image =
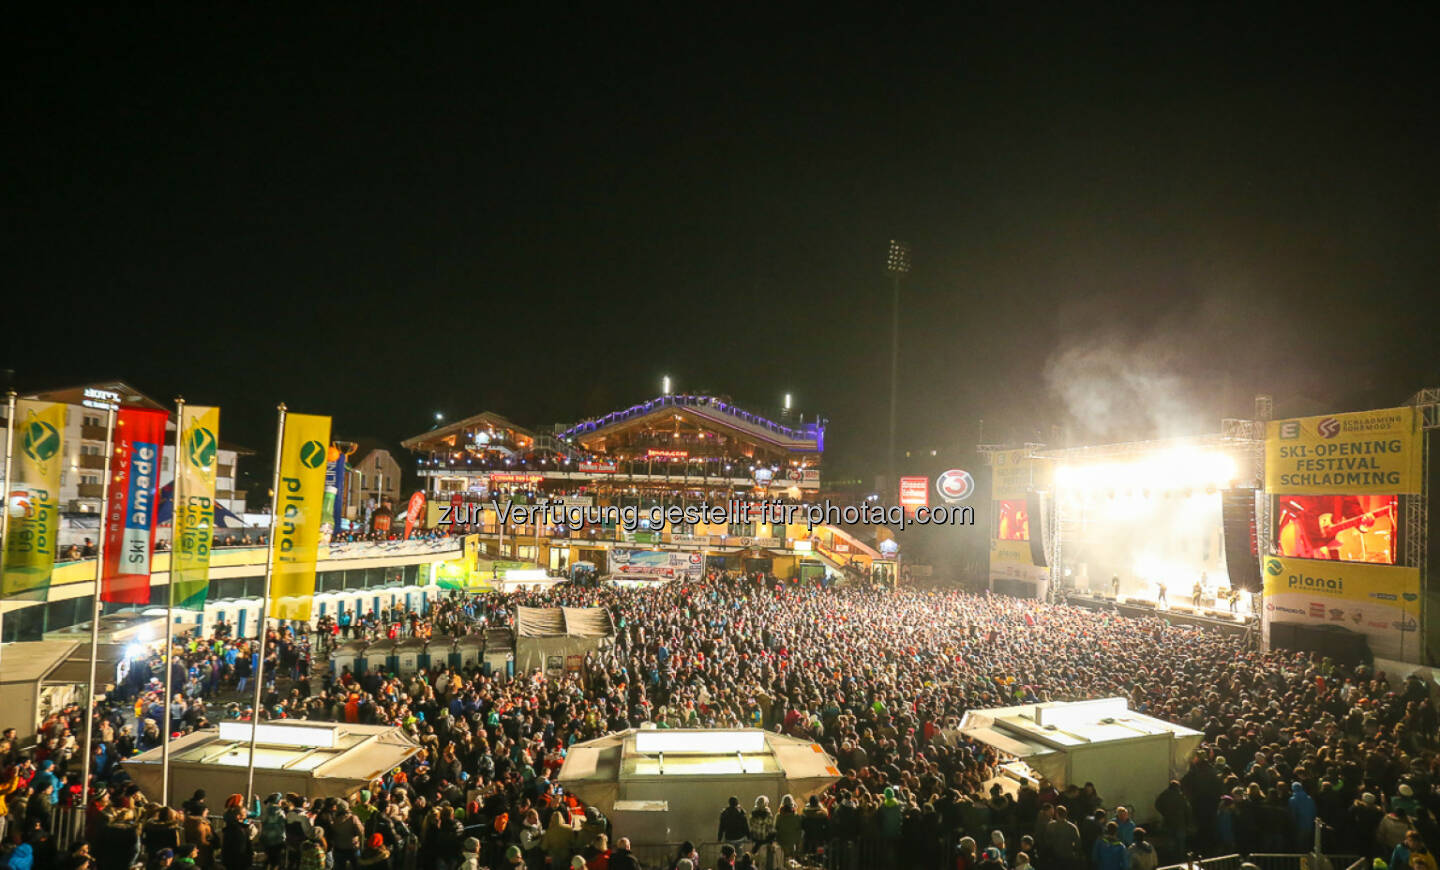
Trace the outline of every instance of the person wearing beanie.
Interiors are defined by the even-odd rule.
[[[1130,870],[1155,870],[1158,865],[1158,852],[1148,840],[1148,835],[1145,829],[1137,827],[1133,831],[1133,842],[1128,848]]]
[[[461,843],[461,860],[456,870],[481,870],[480,859],[481,844],[479,839],[472,837],[468,837]]]
[[[392,870],[393,866],[390,852],[385,844],[383,835],[377,832],[370,835],[358,859],[358,864],[361,870]]]

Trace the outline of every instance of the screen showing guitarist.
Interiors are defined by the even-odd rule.
[[[1281,555],[1302,558],[1394,564],[1397,496],[1335,495],[1331,496],[1287,496],[1280,499],[1277,529],[1277,545]]]

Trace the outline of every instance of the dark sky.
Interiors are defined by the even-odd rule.
[[[800,410],[829,416],[836,466],[870,471],[885,434],[889,294],[882,266],[889,237],[909,239],[915,254],[902,317],[901,445],[953,447],[975,442],[1025,439],[1067,424],[1074,438],[1123,438],[1215,428],[1219,415],[1243,416],[1255,391],[1273,392],[1282,414],[1383,406],[1440,381],[1434,344],[1440,249],[1440,107],[1431,20],[1303,7],[1222,15],[1213,4],[1067,12],[1057,4],[996,4],[938,14],[877,8],[781,16],[759,7],[711,15],[685,5],[579,14],[541,3],[531,17],[439,15],[439,6],[346,4],[308,17],[238,18],[228,13],[80,12],[18,32],[8,59],[4,256],[11,289],[0,363],[28,387],[120,376],[157,397],[223,405],[226,439],[266,447],[276,404],[335,415],[337,435],[398,438],[426,429],[437,409],[452,418],[490,408],[529,424],[578,419],[652,395],[667,372],[679,390],[716,390],[767,412],[790,390]]]

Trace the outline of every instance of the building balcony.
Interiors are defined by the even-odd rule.
[[[78,458],[79,467],[84,469],[103,470],[105,466],[105,457],[102,455],[81,454]]]
[[[82,425],[80,428],[81,439],[104,442],[106,439],[106,427],[103,425],[96,426],[88,425]]]
[[[77,485],[77,497],[84,499],[89,498],[98,499],[103,497],[103,484],[90,484],[82,483]]]

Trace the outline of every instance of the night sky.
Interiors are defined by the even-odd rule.
[[[596,5],[597,14],[441,16],[436,6],[348,4],[309,17],[235,18],[232,13],[93,11],[28,24],[11,39],[5,135],[8,295],[1,362],[25,389],[120,377],[154,396],[223,405],[226,439],[269,451],[275,404],[335,416],[336,436],[396,439],[428,429],[437,410],[452,418],[491,409],[530,425],[575,420],[655,395],[665,373],[679,390],[720,392],[767,413],[790,391],[800,411],[830,417],[833,468],[858,474],[880,471],[887,408],[889,291],[883,267],[889,238],[909,240],[915,267],[903,294],[901,447],[955,449],[985,441],[1048,440],[1059,425],[1076,441],[1217,430],[1219,416],[1246,416],[1255,391],[1272,392],[1282,415],[1387,406],[1440,381],[1434,342],[1440,257],[1440,130],[1433,21],[1306,8],[1222,15],[1214,7],[1062,12],[1059,4],[999,4],[948,13],[827,7],[788,17],[760,7],[701,14],[700,7]]]

